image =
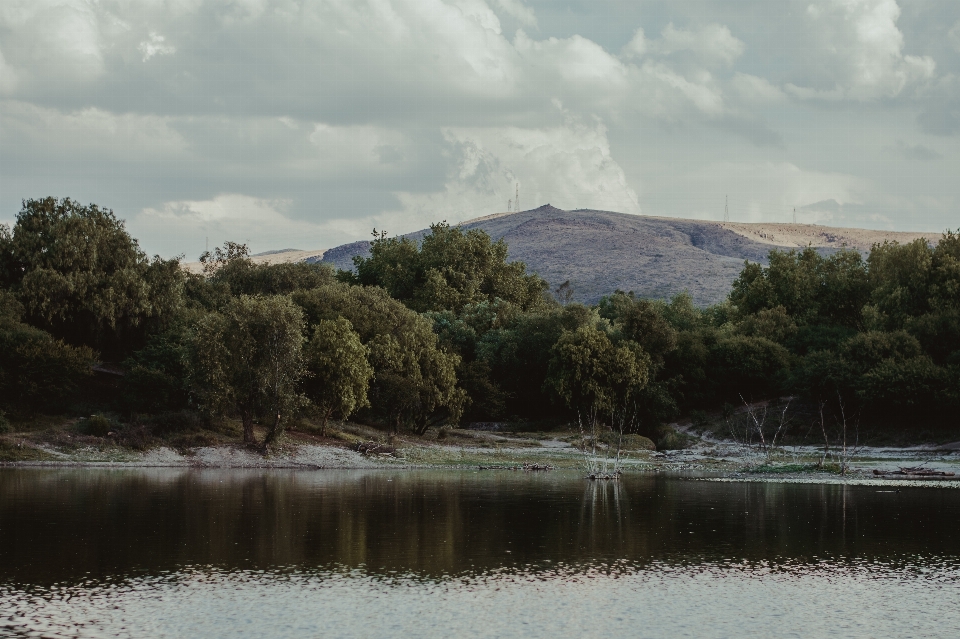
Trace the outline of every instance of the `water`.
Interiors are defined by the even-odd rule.
[[[616,484],[589,483],[574,474],[448,471],[226,471],[61,469],[0,469],[0,636],[243,637],[608,637],[913,637],[960,636],[960,491],[941,488],[707,482],[675,477],[631,476]]]

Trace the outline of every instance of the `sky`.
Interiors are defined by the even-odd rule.
[[[937,231],[960,227],[960,3],[955,0],[628,0],[1,0],[0,5],[0,221],[12,225],[24,199],[56,196],[112,208],[148,253],[193,258],[226,240],[247,242],[253,252],[284,248],[321,249],[368,237],[373,227],[396,234],[506,211],[518,187],[523,210],[549,203],[563,209],[591,208],[635,214],[721,220],[728,200],[731,221],[762,222],[797,222],[896,230]]]

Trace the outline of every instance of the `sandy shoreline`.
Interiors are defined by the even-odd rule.
[[[115,449],[80,449],[67,453],[43,447],[52,459],[2,462],[0,468],[79,468],[126,469],[149,468],[351,470],[372,469],[429,469],[472,470],[491,465],[518,467],[525,463],[544,464],[558,470],[584,469],[584,455],[574,447],[555,440],[548,440],[537,447],[503,447],[490,448],[429,444],[403,446],[397,456],[366,456],[345,447],[308,444],[286,445],[267,455],[236,445],[201,447],[183,453],[168,447],[158,447],[142,453]],[[838,484],[884,486],[919,485],[960,488],[960,454],[956,451],[926,447],[861,449],[850,461],[851,472],[845,476],[812,468],[818,452],[810,447],[781,449],[773,458],[753,448],[727,443],[710,443],[676,451],[632,451],[625,454],[621,464],[625,473],[693,474],[706,481]],[[888,470],[917,465],[957,473],[957,479],[927,480],[886,479],[873,476],[873,469]]]

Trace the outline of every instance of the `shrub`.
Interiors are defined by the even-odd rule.
[[[99,437],[105,437],[109,433],[114,430],[115,426],[114,422],[106,416],[98,413],[87,418],[79,420],[78,426],[82,433]]]

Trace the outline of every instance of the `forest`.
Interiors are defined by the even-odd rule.
[[[700,309],[684,293],[667,300],[641,299],[629,292],[613,291],[593,307],[577,303],[569,281],[555,290],[521,263],[508,261],[508,246],[480,231],[436,223],[420,242],[375,231],[369,258],[356,258],[354,270],[337,272],[322,263],[257,264],[245,246],[230,242],[201,256],[202,273],[189,273],[178,259],[149,258],[111,210],[66,199],[25,200],[13,227],[0,226],[0,432],[37,415],[84,416],[91,434],[116,433],[132,445],[166,431],[234,419],[246,443],[264,450],[294,424],[311,423],[322,435],[332,420],[352,420],[391,432],[422,436],[430,429],[470,422],[525,423],[543,429],[589,417],[672,447],[675,442],[663,425],[684,416],[728,413],[736,406],[790,395],[811,414],[856,415],[859,422],[887,429],[948,428],[960,407],[960,232],[947,231],[934,247],[923,241],[875,245],[866,257],[847,249],[825,256],[812,249],[770,252],[768,266],[746,262],[726,302]]]

